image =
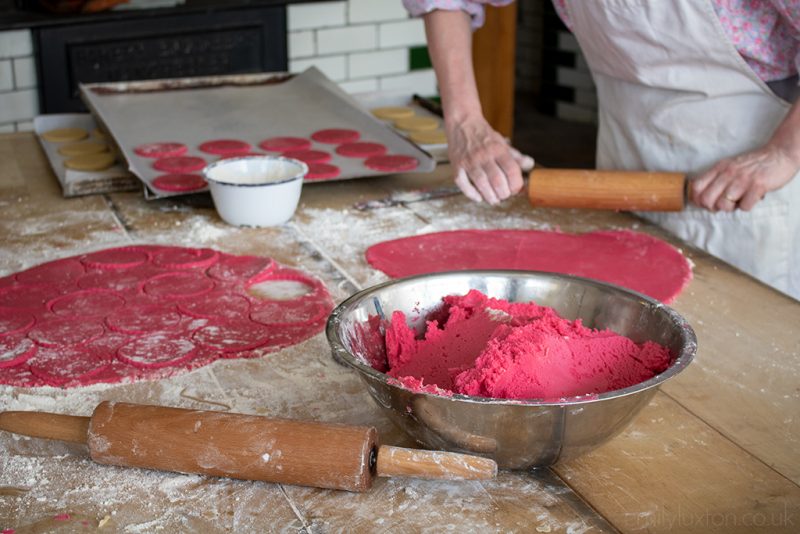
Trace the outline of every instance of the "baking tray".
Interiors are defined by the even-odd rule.
[[[420,162],[415,172],[431,172],[436,166],[432,156],[377,119],[313,66],[300,75],[276,73],[80,85],[81,96],[96,118],[114,137],[132,172],[146,184],[148,198],[186,194],[156,190],[151,182],[162,173],[152,168],[153,160],[135,155],[134,148],[142,144],[160,141],[178,141],[190,147],[186,155],[202,156],[209,164],[219,157],[200,152],[197,148],[203,141],[232,138],[248,142],[259,152],[258,142],[276,136],[295,136],[309,138],[314,131],[327,128],[346,128],[358,130],[363,141],[374,141],[386,145],[388,153],[413,156]],[[363,159],[341,157],[333,151],[334,145],[313,142],[312,148],[329,152],[334,158],[329,162],[341,168],[341,175],[333,180],[345,180],[394,173],[371,170],[363,165]]]
[[[90,136],[86,140],[103,142],[109,144],[110,150],[115,151],[114,143],[107,136],[101,139],[95,137],[94,131],[98,127],[92,116],[87,113],[82,114],[57,114],[41,115],[34,118],[34,131],[61,186],[63,195],[67,197],[135,190],[141,187],[139,180],[125,169],[122,164],[117,163],[105,170],[92,172],[78,171],[66,168],[63,163],[68,158],[57,152],[60,147],[69,143],[56,143],[47,141],[42,138],[42,134],[50,130],[61,128],[82,128],[89,132]]]

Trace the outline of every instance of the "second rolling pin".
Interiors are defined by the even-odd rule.
[[[633,171],[537,168],[529,174],[528,195],[531,205],[540,207],[576,208],[636,211],[681,211],[685,208],[687,189],[686,175],[680,173]]]
[[[405,476],[434,479],[489,479],[497,474],[496,462],[486,458],[447,452],[410,449],[379,445],[376,428],[166,407],[107,402],[98,405],[91,417],[31,412],[0,412],[0,429],[28,436],[87,444],[91,458],[98,463],[127,467],[135,467],[353,491],[366,491],[376,476]]]

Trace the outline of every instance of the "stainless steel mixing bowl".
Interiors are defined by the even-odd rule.
[[[326,332],[334,358],[358,371],[372,396],[393,422],[425,447],[476,454],[492,458],[503,468],[521,469],[550,465],[560,460],[576,457],[600,445],[622,431],[655,394],[660,384],[681,372],[692,360],[696,351],[696,338],[693,330],[677,312],[655,300],[624,288],[583,278],[550,273],[523,271],[459,271],[418,276],[384,283],[361,291],[340,304],[330,315]],[[442,296],[466,294],[470,289],[476,289],[489,296],[519,302],[531,301],[554,308],[563,318],[571,319],[581,318],[586,326],[603,329],[608,328],[637,342],[654,341],[669,348],[674,359],[667,370],[651,379],[630,387],[600,394],[560,399],[556,402],[536,400],[505,400],[457,395],[450,397],[410,391],[385,374],[374,369],[369,362],[386,361],[382,327],[395,310],[403,311],[418,333],[425,328],[424,317],[440,305]]]

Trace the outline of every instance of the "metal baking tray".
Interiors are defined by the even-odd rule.
[[[113,136],[132,172],[148,186],[146,190],[148,198],[185,194],[160,191],[152,187],[152,181],[163,172],[152,168],[153,160],[135,155],[134,148],[142,144],[160,141],[178,141],[190,147],[186,155],[202,156],[209,164],[219,157],[200,152],[197,147],[205,141],[216,139],[238,139],[250,143],[259,153],[258,142],[276,136],[295,136],[309,138],[314,131],[327,128],[349,128],[361,132],[361,140],[383,143],[390,153],[412,156],[420,162],[414,172],[431,172],[436,166],[431,155],[374,117],[353,98],[328,79],[317,69],[313,67],[298,75],[275,73],[110,83],[84,84],[80,86],[81,96],[97,120]],[[362,159],[341,157],[335,153],[333,145],[314,142],[312,148],[328,151],[333,157],[330,163],[341,168],[341,175],[333,180],[345,180],[394,173],[377,171],[364,167]]]

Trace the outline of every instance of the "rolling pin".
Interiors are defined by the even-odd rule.
[[[537,168],[529,174],[528,197],[531,205],[541,207],[575,208],[636,211],[682,211],[685,205],[687,192],[687,180],[685,175],[680,173],[659,172]]]
[[[411,449],[379,445],[376,428],[273,418],[257,416],[104,401],[98,405],[90,417],[23,411],[0,412],[0,430],[35,437],[87,444],[91,459],[101,464],[142,468],[353,491],[367,491],[376,476],[407,476],[432,479],[488,479],[496,476],[497,466],[493,460],[462,454]]]

